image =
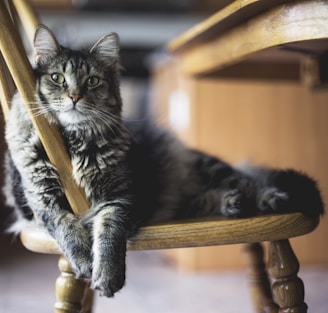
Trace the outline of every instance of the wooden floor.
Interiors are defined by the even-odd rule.
[[[249,313],[253,312],[247,289],[246,277],[243,271],[220,272],[190,273],[176,270],[157,252],[130,252],[128,258],[127,286],[113,299],[102,298],[96,297],[95,313],[125,313],[129,312],[138,313],[199,313],[225,312],[232,313]],[[10,238],[0,238],[1,255],[0,260],[0,313],[37,313],[52,312],[52,305],[54,301],[54,282],[58,274],[57,265],[57,257],[30,253],[16,243],[10,243]],[[328,266],[326,267],[305,267],[301,269],[300,274],[306,284],[306,300],[310,307],[309,313],[326,313],[328,305]]]

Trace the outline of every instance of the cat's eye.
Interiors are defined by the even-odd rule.
[[[59,84],[63,84],[65,82],[65,78],[64,75],[63,75],[59,73],[53,73],[52,75],[51,73],[51,78],[55,83]]]
[[[99,77],[95,76],[92,76],[88,78],[87,81],[87,86],[90,87],[94,87],[98,85],[100,81]]]

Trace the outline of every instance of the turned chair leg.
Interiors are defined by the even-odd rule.
[[[89,284],[85,280],[81,279],[76,279],[74,274],[69,264],[65,258],[62,255],[59,260],[59,268],[61,273],[56,282],[56,292],[57,300],[54,307],[55,309],[55,313],[92,313],[93,293],[89,288]]]
[[[270,274],[275,281],[272,287],[273,293],[276,301],[279,306],[278,313],[307,313],[307,306],[304,302],[304,286],[302,280],[297,276],[299,269],[299,263],[292,249],[288,240],[269,242],[269,253],[268,270]]]
[[[87,283],[85,286],[85,290],[82,302],[82,313],[92,313],[93,304],[94,296],[94,292],[90,287],[90,283]]]
[[[266,271],[265,264],[263,260],[264,256],[262,244],[258,243],[244,244],[244,253],[245,253],[248,272],[248,276],[249,286],[251,291],[251,295],[256,312],[257,313],[274,313],[278,312],[278,306],[273,302],[270,282]]]

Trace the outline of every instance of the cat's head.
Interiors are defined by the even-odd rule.
[[[75,51],[61,46],[58,42],[53,34],[47,27],[40,25],[36,31],[34,39],[34,52],[35,70],[37,82],[37,92],[42,102],[40,110],[41,113],[51,113],[62,125],[73,124],[79,124],[88,121],[93,121],[101,124],[115,122],[120,118],[122,104],[120,94],[118,77],[119,61],[119,40],[117,34],[111,33],[103,37],[99,40],[87,51]]]

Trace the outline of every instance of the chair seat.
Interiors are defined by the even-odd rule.
[[[139,231],[137,235],[131,238],[128,243],[128,250],[147,250],[177,248],[220,245],[231,244],[281,240],[302,235],[313,231],[319,223],[319,219],[313,219],[300,213],[290,213],[284,214],[264,215],[250,218],[230,219],[220,217],[202,218],[174,221],[142,227]],[[55,240],[41,228],[37,226],[28,226],[23,229],[21,233],[21,240],[23,244],[28,250],[40,253],[55,254],[62,254]]]

